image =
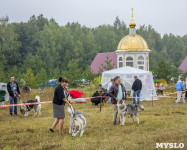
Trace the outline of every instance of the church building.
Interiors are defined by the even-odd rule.
[[[132,19],[129,25],[129,34],[123,37],[120,41],[117,47],[117,51],[116,49],[114,52],[102,53],[98,53],[93,61],[91,65],[91,69],[93,72],[94,73],[98,73],[99,69],[99,68],[102,64],[105,65],[105,60],[107,55],[112,61],[112,65],[114,65],[114,68],[126,67],[127,66],[133,67],[144,70],[149,71],[149,55],[150,49],[149,51],[148,45],[144,38],[140,35],[136,34],[136,24],[133,18],[133,8],[132,10]]]

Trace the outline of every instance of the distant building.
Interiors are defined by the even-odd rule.
[[[179,67],[180,70],[184,72],[182,73],[186,73],[187,71],[187,55]]]
[[[99,72],[99,66],[100,68],[102,64],[105,64],[106,57],[108,56],[111,61],[112,59],[111,64],[114,65],[114,68],[117,68],[117,56],[115,52],[108,52],[106,53],[98,53],[93,61],[91,65],[92,72],[96,74]],[[107,70],[102,70],[105,71]]]
[[[133,15],[133,11],[132,14],[132,19],[129,25],[130,29],[129,30],[129,34],[122,38],[118,45],[117,50],[114,52],[102,53],[98,53],[93,61],[91,65],[91,68],[94,73],[98,73],[99,69],[99,66],[100,68],[102,64],[105,65],[106,56],[108,55],[110,60],[111,59],[112,59],[112,63],[115,63],[115,68],[125,67],[128,66],[149,71],[149,55],[150,49],[149,51],[148,45],[144,38],[136,33],[136,23],[134,22]]]

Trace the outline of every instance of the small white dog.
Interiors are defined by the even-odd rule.
[[[179,101],[176,97],[175,102],[176,103],[180,103],[181,102],[185,103],[185,92],[182,92],[180,100]]]
[[[33,105],[22,105],[20,108],[20,110],[23,116],[28,116],[29,114],[29,110],[30,112],[33,108],[34,112],[34,116],[36,116],[38,112],[38,116],[42,115],[41,114],[41,104],[35,104]],[[36,95],[35,100],[30,100],[23,103],[35,103],[40,102],[40,98],[41,97],[37,96]]]
[[[80,132],[80,138],[83,134],[86,126],[86,119],[83,113],[79,111],[74,110],[72,106],[67,108],[67,112],[70,113],[70,122],[69,133],[72,133],[73,138],[74,137]]]

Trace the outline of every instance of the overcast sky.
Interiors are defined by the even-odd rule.
[[[163,35],[165,33],[172,33],[176,35],[182,35],[187,34],[187,0],[125,0],[0,0],[0,17],[8,16],[11,22],[27,22],[32,15],[36,15],[42,14],[49,19],[54,18],[60,25],[64,25],[68,22],[78,22],[83,25],[90,27],[96,27],[103,24],[112,24],[117,16],[127,24],[131,21],[131,8],[134,7],[134,19],[137,25],[137,29],[141,25],[152,25],[154,29]]]

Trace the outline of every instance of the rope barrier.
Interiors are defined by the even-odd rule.
[[[26,103],[16,104],[4,105],[0,105],[0,107],[11,107],[16,106],[29,105],[34,105],[41,104],[52,103],[52,101],[44,101],[46,102],[42,102],[30,103]],[[83,102],[79,100],[84,100],[94,98],[99,98],[103,96],[98,96],[96,97],[92,97],[82,98],[72,99],[69,101],[76,102],[80,102],[78,101]],[[107,96],[103,97],[104,98]]]
[[[44,102],[29,103],[14,104],[6,105],[0,105],[0,108],[5,107],[22,106],[23,105],[31,105],[44,104],[48,103],[48,104],[53,102],[51,101],[46,101]],[[161,95],[162,96],[153,96],[153,95],[149,97],[126,97],[129,98],[149,98],[158,97],[162,97],[177,98],[182,98],[180,97],[172,97],[167,95],[171,95],[179,93],[182,93],[186,91],[187,91],[187,90],[183,91],[177,92]],[[94,98],[102,98],[100,97],[105,98],[109,96],[96,96],[98,97],[94,97],[80,98],[72,99],[69,101],[74,102],[80,102],[84,103],[80,100],[86,100]],[[187,97],[181,97],[183,98],[187,98]]]

